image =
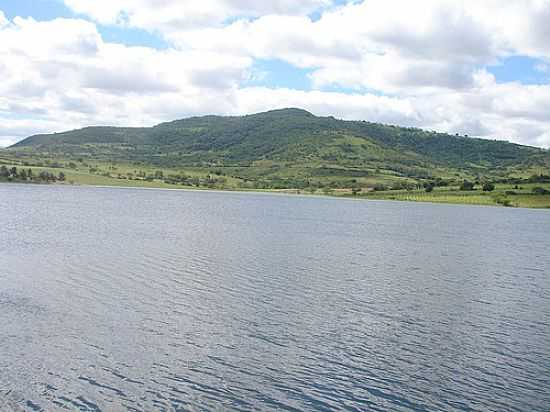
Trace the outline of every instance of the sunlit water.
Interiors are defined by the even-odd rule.
[[[3,184],[0,193],[0,409],[109,411],[240,410],[409,410],[550,411],[550,212],[521,209],[341,200],[309,197],[224,193],[18,185]]]

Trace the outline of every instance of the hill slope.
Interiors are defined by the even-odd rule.
[[[228,117],[214,116],[194,117],[161,124],[150,128],[91,127],[56,134],[32,136],[12,146],[11,150],[30,151],[53,157],[91,159],[108,162],[123,162],[171,168],[196,167],[225,167],[234,175],[242,178],[279,180],[301,178],[341,178],[379,176],[419,180],[438,177],[491,176],[505,176],[515,172],[540,168],[547,170],[550,160],[549,151],[505,142],[454,136],[446,134],[359,121],[344,121],[329,117],[319,117],[300,109],[281,109],[252,115]]]

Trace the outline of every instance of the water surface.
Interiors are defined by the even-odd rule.
[[[548,411],[550,407],[550,212],[538,210],[347,200],[275,195],[96,188],[3,184],[0,193],[0,409],[110,411],[172,411],[216,409],[249,410],[367,410]]]

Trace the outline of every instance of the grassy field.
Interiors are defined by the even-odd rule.
[[[398,181],[412,183],[413,179],[404,179],[385,174],[376,176],[358,177],[355,182],[364,187],[354,193],[353,188],[278,188],[280,189],[256,187],[251,184],[253,178],[261,176],[262,171],[272,169],[275,165],[266,161],[244,171],[233,168],[223,168],[214,172],[211,168],[190,167],[173,169],[155,167],[150,165],[93,161],[77,162],[60,159],[50,159],[27,157],[20,159],[3,154],[0,158],[0,165],[33,171],[35,176],[44,170],[57,176],[63,172],[66,181],[55,184],[63,184],[174,189],[252,190],[350,197],[362,199],[385,200],[462,204],[536,208],[550,208],[550,194],[540,195],[532,193],[535,187],[542,187],[550,192],[550,183],[527,183],[519,185],[497,184],[493,192],[483,192],[479,186],[474,191],[460,191],[457,186],[437,187],[430,193],[422,189],[412,190],[371,190],[376,185],[388,186]],[[286,173],[291,176],[306,172],[299,170],[283,170],[282,174]],[[187,176],[183,181],[170,181],[170,176]],[[324,182],[330,182],[335,176],[326,176]]]
[[[499,206],[534,208],[550,208],[550,195],[541,195],[533,194],[532,189],[535,187],[542,187],[550,191],[550,184],[526,184],[520,189],[515,190],[509,185],[497,185],[494,191],[490,192],[483,192],[482,190],[466,191],[461,191],[456,188],[437,188],[432,192],[428,193],[420,190],[414,191],[394,191],[372,192],[358,195],[366,199],[389,200],[441,203]]]

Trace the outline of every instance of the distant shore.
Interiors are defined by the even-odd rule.
[[[354,194],[344,191],[325,193],[318,191],[313,192],[296,189],[258,189],[224,188],[190,187],[183,186],[175,187],[168,187],[160,182],[150,182],[146,185],[139,184],[122,184],[118,181],[114,184],[96,184],[71,181],[47,183],[43,182],[29,182],[0,180],[0,183],[8,184],[65,186],[122,189],[139,189],[150,190],[179,191],[257,194],[266,194],[311,197],[323,197],[333,199],[364,200],[414,202],[441,204],[471,205],[484,206],[541,209],[550,209],[550,194],[538,195],[530,193],[524,193],[507,196],[513,199],[503,204],[503,199],[500,190],[493,193],[486,193],[479,191],[468,192],[452,190],[438,190],[430,192],[420,191],[373,191]],[[134,183],[128,181],[123,183]]]

